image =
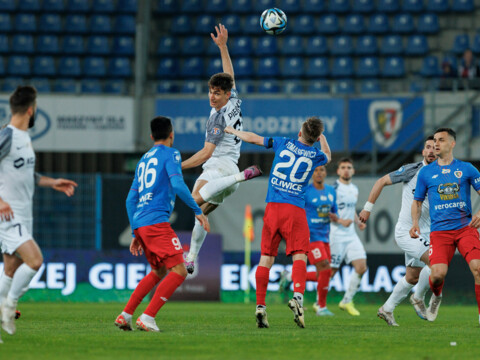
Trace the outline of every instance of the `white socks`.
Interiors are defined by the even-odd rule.
[[[395,286],[391,294],[383,306],[383,309],[387,312],[392,313],[397,306],[406,298],[411,290],[415,286],[407,282],[405,276],[395,285]]]
[[[0,278],[0,305],[2,301],[2,300],[7,297],[7,295],[10,289],[13,278],[9,277],[3,272]]]
[[[294,292],[293,298],[297,300],[297,302],[301,305],[299,306],[303,307],[303,294],[298,292]]]
[[[15,271],[8,296],[12,300],[17,301],[28,289],[29,284],[32,279],[37,272],[24,263]]]
[[[204,229],[200,223],[196,218],[195,223],[195,225],[192,231],[192,235],[191,239],[190,248],[189,252],[186,258],[186,261],[189,262],[195,261],[206,237],[207,233]]]
[[[362,276],[355,272],[353,272],[353,273],[350,280],[349,286],[342,300],[343,303],[348,303],[352,301],[355,295],[358,290],[361,283]]]
[[[419,277],[419,279],[416,290],[414,294],[415,299],[420,300],[424,300],[426,292],[430,289],[429,281],[429,277],[431,273],[431,269],[427,266],[425,266],[421,271]]]
[[[208,181],[200,190],[199,193],[202,197],[205,202],[207,202],[218,193],[239,182],[245,181],[245,177],[243,172],[241,172],[236,174]]]
[[[123,316],[127,322],[130,322],[132,319],[132,314],[129,314],[123,311],[122,311],[121,315],[123,315]]]

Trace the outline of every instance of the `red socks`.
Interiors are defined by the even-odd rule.
[[[256,277],[256,295],[257,305],[261,305],[265,306],[265,301],[269,279],[269,273],[270,269],[266,267],[260,266],[258,266],[256,272],[255,279]]]
[[[478,307],[479,313],[480,315],[480,286],[479,284],[475,284],[475,293]]]
[[[440,296],[441,295],[444,284],[444,281],[438,285],[434,285],[432,282],[430,277],[429,276],[429,281],[430,287],[432,291],[436,296]]]
[[[310,281],[315,282],[317,281],[317,273],[315,272],[307,272],[306,275],[306,281]]]
[[[318,305],[322,308],[326,307],[326,301],[329,287],[329,283],[331,275],[331,270],[330,268],[320,272],[318,278],[317,290],[318,296]]]
[[[184,282],[185,278],[182,276],[172,271],[168,274],[157,288],[153,297],[148,306],[143,313],[154,318],[160,309],[167,301],[179,286]]]
[[[293,290],[293,291],[299,293],[304,294],[305,290],[306,282],[306,262],[302,260],[297,260],[293,262],[292,272]]]
[[[141,302],[144,298],[155,286],[161,279],[153,272],[148,273],[139,283],[132,294],[126,306],[123,311],[129,314],[133,314],[136,309]]]

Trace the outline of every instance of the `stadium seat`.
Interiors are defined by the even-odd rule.
[[[178,52],[178,45],[177,41],[174,37],[170,36],[164,36],[160,37],[157,49],[157,55],[166,55],[173,56],[177,54]]]
[[[281,75],[285,78],[299,78],[303,76],[304,74],[304,65],[303,58],[301,57],[288,57],[290,58],[285,58],[281,73]]]
[[[303,41],[302,37],[298,36],[289,36],[284,38],[283,43],[280,50],[283,55],[301,55],[304,53],[303,46]]]
[[[100,81],[95,79],[83,79],[81,82],[81,91],[82,93],[91,94],[97,94],[102,93],[102,87]]]
[[[186,78],[198,78],[203,77],[204,73],[204,63],[202,58],[200,57],[192,57],[185,59],[180,69],[180,73],[181,77]]]
[[[396,16],[395,16],[392,27],[392,31],[395,33],[403,34],[407,34],[412,33],[415,29],[413,19],[411,15],[409,14],[400,14]]]
[[[181,11],[182,13],[201,14],[203,13],[202,2],[201,0],[185,0],[181,2]]]
[[[275,0],[255,0],[254,2],[253,0],[254,12],[261,14],[265,9],[276,7],[276,3]]]
[[[62,26],[61,17],[57,14],[44,14],[40,16],[39,21],[39,32],[44,33],[52,34],[52,33],[56,34],[61,32],[63,31]]]
[[[131,66],[130,59],[126,58],[119,57],[110,59],[108,67],[108,75],[109,77],[118,78],[124,78],[131,77],[132,75],[132,71]]]
[[[438,59],[436,56],[428,56],[423,59],[422,66],[420,71],[420,75],[424,77],[435,77],[439,75],[440,71]]]
[[[232,55],[239,56],[250,56],[253,52],[253,48],[252,41],[251,37],[242,36],[240,37],[236,37],[231,40],[230,51]],[[210,42],[214,47],[215,52],[213,54],[218,56],[219,52],[218,47],[212,42]]]
[[[442,63],[446,63],[445,62],[449,63],[454,70],[455,72],[458,67],[458,63],[457,58],[455,55],[456,54],[445,54],[442,60]]]
[[[355,0],[353,1],[352,12],[355,13],[370,13],[374,11],[375,7],[374,1],[372,0]]]
[[[70,13],[86,13],[90,11],[90,4],[89,0],[67,0],[67,2],[66,11]]]
[[[32,33],[37,31],[37,26],[36,19],[34,14],[24,13],[20,13],[15,16],[14,24],[14,28],[17,33]]]
[[[59,42],[58,37],[54,35],[41,35],[37,37],[36,52],[40,54],[58,54],[60,53]]]
[[[307,64],[306,75],[309,78],[325,78],[330,76],[330,72],[329,68],[328,59],[325,57],[315,57],[309,59]]]
[[[177,77],[178,73],[178,60],[174,58],[162,57],[159,61],[156,74],[157,78],[164,79],[172,79]]]
[[[292,32],[296,34],[306,35],[315,33],[315,21],[312,15],[300,15],[296,17],[294,25],[292,28]]]
[[[438,16],[435,14],[424,14],[419,17],[417,26],[417,30],[419,33],[430,34],[435,34],[439,32],[439,25]]]
[[[104,77],[106,74],[105,62],[103,58],[101,57],[87,57],[84,59],[83,66],[83,75],[87,77],[95,78],[100,77]]]
[[[276,77],[280,74],[279,67],[278,59],[275,57],[265,57],[260,59],[259,58],[257,74],[261,79],[268,77]]]
[[[30,60],[28,56],[10,56],[8,59],[7,69],[7,73],[8,75],[17,76],[28,76],[31,74],[30,65]]]
[[[87,45],[86,48],[88,54],[99,55],[108,55],[110,52],[110,48],[108,38],[105,36],[90,36],[87,41]]]
[[[187,94],[198,93],[201,91],[201,83],[200,83],[197,81],[184,81],[184,82],[181,88],[181,93]]]
[[[107,80],[104,87],[104,92],[110,94],[125,94],[127,88],[124,80]]]
[[[330,15],[325,15],[320,17],[319,24],[317,30],[319,33],[324,34],[334,34],[339,32],[339,25],[337,16],[333,14],[328,14]]]
[[[370,17],[369,26],[368,24],[367,32],[375,34],[384,34],[388,32],[389,32],[389,24],[387,16],[383,14],[375,14]]]
[[[64,0],[43,0],[42,5],[42,10],[45,12],[61,12],[65,11]]]
[[[221,59],[220,58],[216,58],[218,59],[215,59],[208,61],[207,70],[207,76],[209,76],[209,77],[217,73],[223,72],[223,68]]]
[[[281,0],[280,3],[279,8],[283,10],[286,14],[296,14],[302,12],[302,8],[300,2],[297,0]]]
[[[66,56],[68,57],[64,57],[60,58],[58,68],[58,73],[60,76],[69,77],[77,77],[81,75],[80,59],[78,57]]]
[[[349,77],[353,76],[354,73],[353,62],[352,58],[348,57],[338,57],[334,59],[332,69],[331,71],[332,77],[337,78]]]
[[[135,54],[134,39],[133,37],[124,36],[114,37],[113,42],[112,53],[116,55],[128,56],[132,56]]]
[[[402,5],[402,9],[400,9],[404,12],[411,13],[419,13],[423,12],[424,9],[423,0],[403,0]]]
[[[117,12],[122,13],[136,14],[137,13],[138,5],[137,0],[118,0],[117,3]]]
[[[305,13],[316,14],[323,13],[325,10],[325,5],[324,0],[304,0],[303,10]]]
[[[215,33],[215,27],[216,23],[214,17],[210,15],[202,15],[197,17],[196,25],[194,31],[195,29],[195,33],[202,34],[206,34]]]
[[[398,12],[400,8],[399,4],[399,0],[379,0],[377,4],[377,11],[381,13],[396,13]]]
[[[389,57],[385,59],[384,65],[382,71],[382,75],[383,77],[392,78],[396,78],[405,76],[405,72],[404,59],[400,57]]]
[[[231,0],[230,12],[234,14],[240,14],[251,13],[253,9],[252,4],[252,0]]]
[[[328,53],[328,46],[326,38],[323,36],[312,36],[307,39],[307,44],[305,53],[310,56],[323,55],[324,55]]]
[[[102,14],[100,13],[110,14],[114,12],[115,11],[115,7],[114,0],[93,0],[92,8],[92,12],[95,14]]]
[[[38,0],[19,0],[18,5],[18,10],[21,12],[36,12],[40,11],[40,1]]]
[[[10,78],[5,78],[3,82],[2,89],[3,92],[7,92],[9,93],[15,91],[16,88],[20,85],[24,84],[24,80],[21,78],[16,78],[8,77]]]
[[[234,59],[233,63],[234,65],[235,73],[235,77],[238,78],[249,78],[253,76],[254,74],[254,65],[252,59],[247,57],[243,57],[243,58]]]
[[[229,35],[237,35],[242,33],[242,29],[241,20],[239,16],[230,14],[223,17],[222,22],[222,24],[224,24],[228,30]]]
[[[380,69],[378,59],[375,57],[363,57],[359,59],[358,67],[356,72],[356,76],[362,78],[373,78],[378,76],[380,72]]]
[[[456,55],[461,55],[464,51],[470,47],[469,42],[469,38],[467,34],[461,34],[456,36],[455,37],[452,52],[458,54]]]
[[[373,55],[378,53],[378,51],[377,38],[371,35],[366,35],[362,36],[357,39],[356,52],[357,55]]]
[[[343,32],[348,34],[352,34],[356,35],[361,34],[365,32],[365,26],[364,19],[362,15],[355,14],[351,14],[346,17],[345,22],[343,28]]]
[[[328,8],[329,12],[334,13],[345,13],[349,12],[350,8],[349,1],[347,0],[329,0]]]
[[[130,15],[120,15],[115,18],[114,24],[113,28],[115,33],[120,34],[135,34],[136,30],[136,28],[135,17]]]
[[[325,94],[330,93],[330,86],[327,80],[313,80],[315,81],[310,81],[309,84],[307,91],[309,93],[315,93],[320,94],[318,93]]]
[[[169,81],[162,81],[158,83],[156,87],[156,92],[159,93],[164,94],[173,93],[177,92],[177,88],[173,82]]]
[[[65,27],[65,32],[79,34],[84,34],[87,32],[87,28],[86,17],[83,15],[67,15],[65,21],[65,23],[69,25]]]
[[[14,0],[0,0],[0,13],[10,12],[14,12],[16,9],[16,1]]]
[[[45,78],[33,78],[30,80],[30,84],[34,86],[39,93],[47,93],[51,92],[51,88],[49,80]]]
[[[405,54],[408,55],[413,56],[417,56],[424,55],[428,53],[429,49],[427,38],[423,35],[413,35],[408,38],[408,40],[407,45],[405,49]]]
[[[330,52],[331,54],[336,56],[343,55],[351,55],[353,52],[353,41],[351,37],[347,35],[337,35],[333,40],[332,46]]]
[[[336,92],[337,94],[346,95],[354,94],[355,92],[355,86],[353,80],[349,79],[343,79],[336,82]]]
[[[228,10],[228,4],[226,0],[208,0],[205,9],[206,13],[215,14],[219,14],[226,13]],[[230,33],[230,28],[229,31]]]
[[[25,35],[21,34],[23,35],[14,35],[12,39],[12,45],[11,49],[12,53],[17,54],[30,54],[34,52],[34,43],[33,36],[31,35]]]
[[[284,83],[282,87],[283,88],[282,93],[291,94],[297,94],[304,93],[304,89],[302,83],[299,81],[294,81],[290,80],[285,82]]]
[[[8,36],[3,34],[0,34],[0,54],[9,54],[9,47]]]
[[[238,92],[240,95],[253,93],[255,92],[255,87],[253,83],[249,80],[240,80],[242,81],[235,82],[236,88],[238,91]]]
[[[449,9],[449,1],[447,0],[427,0],[427,11],[431,12],[440,13],[444,13],[448,11]]]
[[[473,43],[471,47],[472,52],[476,55],[480,54],[480,34],[478,33],[474,35],[473,42]],[[1,40],[0,42],[1,44]]]
[[[75,80],[71,79],[63,79],[61,80],[57,80],[54,85],[53,91],[55,92],[62,93],[76,93],[77,89],[76,83]]]
[[[56,75],[55,61],[53,57],[49,56],[38,56],[33,59],[33,75],[37,76],[41,76],[52,77]]]
[[[401,36],[397,35],[389,35],[383,37],[382,40],[380,48],[380,53],[383,55],[398,55],[403,54],[404,50],[403,41]]]
[[[259,85],[258,90],[259,93],[279,93],[280,91],[280,87],[277,81],[275,80],[262,80]]]
[[[474,1],[472,0],[453,0],[452,6],[451,9],[455,12],[463,13],[470,12],[474,11],[475,9]]]
[[[112,28],[110,16],[106,15],[100,15],[96,14],[91,17],[90,22],[90,32],[93,34],[109,34],[112,32]]]
[[[170,15],[178,13],[179,9],[178,10],[177,5],[180,3],[176,0],[157,0],[156,3],[156,13],[160,14],[161,15]]]
[[[258,56],[264,56],[275,55],[278,53],[277,38],[277,37],[268,35],[258,39],[257,45],[255,50],[255,54]]]
[[[185,55],[194,55],[196,56],[205,54],[204,53],[204,38],[200,36],[190,36],[185,38],[184,38],[182,46],[182,54]]]
[[[10,15],[0,13],[0,33],[7,33],[11,31],[12,29]]]
[[[410,92],[415,93],[419,93],[424,91],[426,87],[425,84],[425,80],[423,80],[415,79],[410,82],[410,89],[409,87]]]
[[[362,81],[360,85],[360,92],[363,94],[381,93],[381,88],[378,80],[376,79],[368,79],[363,81]]]
[[[261,35],[265,34],[262,30],[259,24],[259,16],[257,15],[250,15],[246,17],[243,29],[244,34],[249,35]]]
[[[76,36],[67,36],[63,37],[63,47],[62,52],[66,54],[84,54],[85,49],[83,37],[74,35]]]

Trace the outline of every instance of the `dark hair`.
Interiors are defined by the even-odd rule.
[[[429,135],[425,140],[425,142],[432,140],[433,142],[434,138],[434,135]]]
[[[351,158],[347,157],[343,157],[339,159],[337,163],[337,168],[343,163],[348,163],[352,164],[353,167],[353,160]]]
[[[209,88],[219,88],[226,92],[228,92],[232,90],[233,86],[234,83],[233,78],[230,74],[226,73],[217,73],[211,77],[208,83]]]
[[[173,129],[172,123],[170,118],[163,116],[158,116],[151,120],[150,126],[151,128],[151,133],[154,139],[154,141],[163,140],[167,139],[172,131]]]
[[[9,102],[12,115],[17,114],[24,114],[27,112],[28,108],[35,105],[37,92],[33,86],[18,86],[15,90],[10,97]]]
[[[313,144],[317,141],[319,136],[323,133],[324,127],[322,120],[321,120],[317,117],[309,117],[302,125],[302,137],[309,143]]]
[[[453,129],[449,128],[438,128],[435,132],[434,134],[436,134],[440,132],[447,132],[456,142],[456,133]]]

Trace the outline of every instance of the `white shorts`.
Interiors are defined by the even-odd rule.
[[[203,172],[198,178],[195,184],[194,190],[199,180],[210,181],[227,176],[233,175],[240,172],[238,166],[232,161],[227,158],[215,158],[211,157],[203,166]],[[207,202],[216,205],[223,203],[224,199],[236,191],[239,185],[238,183],[227,188],[213,197]]]
[[[10,221],[0,221],[0,237],[1,251],[6,254],[13,255],[20,246],[27,241],[33,239],[32,232],[33,224],[33,220],[26,220],[15,218]]]
[[[367,258],[365,250],[363,245],[360,239],[356,236],[347,241],[343,239],[339,242],[331,239],[330,245],[331,253],[331,267],[338,269],[343,261],[344,260],[348,264],[355,260],[363,259]]]
[[[422,261],[420,259],[423,254],[429,250],[430,237],[430,233],[422,233],[419,238],[415,239],[410,237],[408,230],[396,228],[395,233],[395,239],[397,244],[405,253],[405,265],[412,267],[424,267],[426,264]]]

